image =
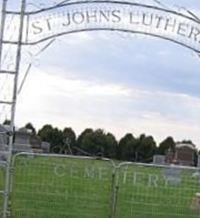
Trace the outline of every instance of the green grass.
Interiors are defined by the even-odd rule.
[[[30,158],[22,157],[16,159],[11,199],[12,218],[104,218],[108,218],[111,212],[111,208],[113,172],[113,167],[109,162],[98,160],[90,160],[58,158],[52,157],[47,158],[41,157]],[[171,185],[166,182],[164,175],[166,174],[164,169],[159,167],[149,167],[130,165],[120,168],[115,179],[115,184],[114,189],[117,195],[116,218],[172,218],[195,218],[200,217],[199,210],[194,210],[189,207],[196,192],[200,192],[200,184],[197,180],[190,178],[194,171],[184,170],[180,172],[181,183],[176,185]]]

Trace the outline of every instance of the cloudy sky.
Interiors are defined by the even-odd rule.
[[[191,51],[178,45],[159,39],[122,33],[117,33],[104,32],[88,32],[72,34],[57,38],[53,44],[48,49],[33,60],[33,65],[21,92],[18,97],[16,123],[19,127],[30,121],[38,128],[47,123],[60,127],[71,126],[78,134],[87,127],[96,128],[102,128],[115,134],[118,139],[128,131],[137,136],[142,133],[151,134],[159,142],[169,135],[173,136],[176,140],[192,139],[200,148],[200,58]],[[174,1],[164,0],[163,3],[168,6],[175,5],[182,5],[198,12],[200,5],[197,0],[191,1],[178,1],[178,4]],[[21,74],[24,75],[25,64],[23,64]],[[12,3],[12,8],[17,7]]]

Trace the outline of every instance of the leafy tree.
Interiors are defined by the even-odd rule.
[[[142,134],[137,140],[137,161],[143,162],[147,162],[147,163],[152,161],[153,160],[153,156],[156,152],[157,151],[156,142],[155,142],[153,137],[151,136],[147,136],[144,134]]]
[[[91,129],[87,129],[83,131],[83,133],[79,136],[78,140],[78,144],[81,149],[89,154],[97,156],[103,156],[111,158],[114,158],[116,155],[117,142],[115,138],[111,133],[107,133],[107,135],[102,129],[98,129],[94,131]]]
[[[106,136],[106,142],[104,148],[105,146],[104,151],[104,156],[111,158],[116,158],[117,149],[118,145],[118,143],[115,137],[112,133],[107,133]]]
[[[11,123],[11,121],[7,119],[3,122],[3,125],[10,125]]]
[[[52,126],[47,124],[48,125],[44,125],[38,132],[39,137],[40,135],[41,140],[49,142],[51,146],[51,152],[58,153],[63,153],[64,149],[64,145],[62,131],[57,128],[53,128]]]
[[[69,151],[67,152],[71,154],[75,153],[73,151],[74,147],[76,144],[76,135],[72,128],[71,127],[67,127],[63,130],[62,135],[63,133],[63,142],[65,146],[66,150],[67,151]]]
[[[162,155],[165,155],[168,150],[171,149],[169,150],[174,151],[175,149],[175,143],[174,139],[170,136],[168,137],[160,143],[158,149],[158,153]]]
[[[177,143],[189,144],[194,145],[192,141],[193,140],[187,140],[185,139],[180,142]]]
[[[77,146],[80,147],[81,147],[82,143],[82,142],[84,138],[87,134],[93,133],[93,129],[89,128],[87,128],[78,136],[77,141]]]
[[[43,126],[38,132],[38,134],[41,138],[41,139],[50,143],[51,140],[52,142],[52,137],[54,129],[52,126],[53,125],[47,124]]]
[[[31,124],[30,122],[26,124],[25,127],[27,129],[31,130],[33,132],[31,133],[35,135],[36,134],[36,130],[32,124],[32,122]]]
[[[99,142],[96,142],[102,140],[98,137],[100,136],[96,134],[95,135],[93,130],[91,131],[89,130],[90,131],[85,130],[87,131],[84,131],[81,139],[81,143],[78,145],[82,148],[81,149],[88,153],[92,155],[100,155],[101,151],[102,152],[100,147],[99,146]]]
[[[130,161],[136,160],[137,156],[137,141],[131,133],[127,133],[119,142],[119,144],[117,154],[117,158],[121,160],[125,160]]]

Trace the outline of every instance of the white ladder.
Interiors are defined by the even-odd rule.
[[[18,77],[20,66],[21,56],[22,40],[23,36],[24,20],[26,1],[27,0],[21,0],[21,9],[19,15],[18,13],[19,19],[19,29],[14,33],[12,34],[17,34],[18,41],[14,42],[10,41],[6,39],[5,30],[6,18],[7,16],[10,12],[7,11],[7,4],[8,0],[2,0],[1,20],[0,39],[0,76],[6,74],[13,75],[12,95],[12,99],[8,101],[3,100],[5,99],[0,99],[0,104],[10,105],[11,107],[10,120],[10,127],[11,133],[9,137],[8,154],[7,160],[6,161],[1,163],[4,168],[5,166],[5,188],[4,190],[0,190],[0,194],[4,195],[3,196],[3,207],[2,218],[6,218],[10,215],[9,208],[9,200],[11,178],[12,151],[13,149],[13,133],[14,127],[15,115],[17,96]],[[2,69],[2,58],[4,50],[4,45],[16,46],[16,51],[14,61],[14,66],[12,70]]]

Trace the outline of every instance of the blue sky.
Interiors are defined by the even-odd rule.
[[[142,133],[151,134],[159,142],[170,134],[177,140],[192,139],[199,147],[200,117],[200,58],[189,50],[177,45],[163,40],[147,37],[122,33],[100,32],[92,32],[67,35],[59,38],[42,54],[35,60],[22,91],[18,97],[16,123],[19,127],[30,120],[38,128],[45,124],[50,123],[61,128],[65,126],[71,126],[78,134],[87,127],[102,128],[115,134],[118,139],[128,131],[137,136]],[[176,1],[180,4],[198,12],[200,2],[195,1]],[[168,6],[177,5],[175,1],[161,1]],[[26,66],[22,65],[22,75]],[[11,6],[16,9],[16,4]]]
[[[170,8],[171,7],[186,7],[192,9],[198,8],[200,6],[200,2],[197,0],[135,0],[132,2],[139,2],[149,4],[156,4],[156,2],[160,2],[161,3],[165,6]],[[35,4],[37,8],[39,6],[42,5],[52,5],[56,3],[63,2],[60,0],[26,0],[27,3],[30,4],[29,7],[33,7],[30,5]],[[21,0],[17,0],[11,1],[13,0],[8,0],[9,9],[10,8],[15,9],[18,7]]]

